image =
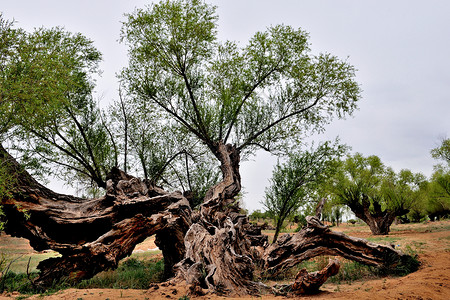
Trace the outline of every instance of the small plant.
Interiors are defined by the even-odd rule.
[[[186,295],[183,296],[178,299],[179,300],[190,300],[190,297]]]

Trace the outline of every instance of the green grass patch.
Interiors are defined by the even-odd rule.
[[[36,266],[42,261],[49,258],[62,256],[56,252],[50,251],[52,252],[36,253],[24,255],[20,254],[12,254],[9,251],[4,254],[7,261],[15,260],[10,266],[10,271],[17,273],[27,273],[28,262],[29,264],[29,272],[33,272],[37,271]]]
[[[53,293],[59,290],[70,288],[78,288],[82,289],[89,288],[106,288],[129,289],[147,289],[151,283],[158,283],[162,281],[164,268],[164,263],[162,259],[148,259],[143,261],[132,258],[128,258],[123,261],[116,270],[111,270],[102,272],[90,279],[81,281],[80,283],[70,285],[65,282],[61,282],[48,289],[47,293]],[[9,292],[17,291],[23,294],[33,294],[38,292],[32,284],[31,280],[37,277],[39,273],[35,272],[30,274],[30,279],[25,273],[16,273],[11,271],[0,278],[0,292],[6,291]]]
[[[374,236],[366,238],[366,239],[371,242],[383,244],[394,244],[400,240],[402,240],[397,237],[385,236]]]
[[[156,250],[154,251],[135,252],[131,254],[129,258],[138,260],[142,261],[153,260],[159,259],[157,258],[162,256],[162,251],[160,250]]]
[[[163,260],[150,260],[144,261],[133,258],[127,258],[119,267],[119,268],[113,271],[105,271],[98,274],[91,279],[83,281],[77,285],[77,288],[106,288],[129,289],[147,289],[150,283],[160,283],[163,277],[164,265]]]

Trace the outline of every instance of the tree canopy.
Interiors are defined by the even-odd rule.
[[[122,39],[129,47],[130,65],[122,72],[122,79],[134,97],[162,112],[187,130],[211,149],[219,142],[231,144],[244,153],[251,153],[258,148],[276,152],[288,144],[297,143],[303,135],[310,131],[323,130],[323,125],[334,117],[342,117],[353,112],[360,94],[360,88],[354,79],[355,73],[354,67],[330,54],[311,55],[308,46],[308,35],[303,30],[281,25],[270,27],[265,32],[257,32],[242,49],[233,41],[217,42],[217,17],[214,7],[197,0],[184,1],[163,1],[144,9],[139,9],[129,15],[122,30]]]
[[[82,181],[93,181],[99,186],[105,187],[105,175],[113,165],[110,140],[100,119],[100,111],[92,95],[98,70],[98,64],[101,59],[101,55],[90,40],[79,34],[68,33],[62,28],[45,29],[41,27],[30,34],[20,29],[14,29],[11,22],[1,19],[1,34],[2,40],[0,82],[0,112],[2,116],[0,123],[2,142],[20,155],[22,164],[37,172],[56,175],[67,181],[73,181],[74,176]]]
[[[331,190],[336,202],[340,204],[347,205],[352,211],[358,217],[368,224],[373,234],[388,234],[390,226],[396,217],[407,214],[418,197],[419,184],[426,179],[421,173],[414,174],[409,170],[404,169],[397,173],[387,167],[381,162],[380,158],[374,155],[366,157],[358,153],[354,155],[349,157],[341,163],[336,176],[331,180],[332,184]]]

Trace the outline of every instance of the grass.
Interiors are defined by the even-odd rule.
[[[346,283],[350,283],[354,281],[365,279],[380,278],[381,274],[377,270],[376,268],[364,265],[360,263],[352,261],[342,258],[340,258],[340,266],[338,274],[329,278],[327,282],[340,284],[344,282]],[[313,259],[303,262],[299,265],[298,270],[304,268],[309,272],[317,271],[325,268],[329,261],[330,257],[326,256],[320,256]]]
[[[365,279],[381,278],[382,274],[374,267],[367,266],[359,263],[342,258],[339,258],[340,266],[338,274],[329,278],[327,282],[338,284],[343,283],[350,283],[354,281]],[[286,270],[274,280],[280,283],[292,283],[297,273],[302,269],[306,269],[309,273],[321,270],[326,267],[329,261],[330,256],[319,256],[312,259],[302,262],[298,265],[290,269]]]
[[[30,252],[29,244],[27,240],[8,236],[0,232],[1,243],[0,246],[0,258],[3,257],[9,262],[14,261],[10,266],[9,270],[16,273],[26,273],[28,264],[30,260],[29,271],[34,273],[39,262],[48,258],[61,256],[56,252],[52,251],[38,252]],[[0,273],[2,270],[1,265],[0,267]]]
[[[129,258],[122,263],[117,270],[111,271],[105,271],[98,274],[91,279],[83,281],[77,285],[77,288],[106,288],[129,289],[147,289],[150,283],[161,282],[164,269],[164,264],[163,260],[148,260],[144,261],[133,258]]]
[[[366,238],[367,240],[375,243],[388,244],[395,244],[399,239],[398,237],[386,236],[374,236]]]
[[[36,272],[37,270],[36,268],[40,261],[42,261],[48,258],[57,257],[62,256],[55,252],[51,251],[51,252],[29,254],[25,255],[21,254],[15,254],[9,251],[4,253],[7,261],[15,260],[10,266],[10,271],[17,273],[26,273],[27,271],[28,261],[29,263],[29,272]]]
[[[105,271],[98,274],[90,279],[81,281],[80,283],[74,285],[70,285],[64,282],[59,283],[48,289],[47,293],[53,293],[59,290],[70,288],[78,288],[82,289],[89,288],[106,288],[129,289],[147,289],[150,283],[161,282],[164,269],[164,263],[162,259],[154,259],[139,260],[131,257],[121,262],[119,266],[116,270]],[[26,274],[22,273],[9,272],[0,279],[0,292],[6,291],[10,292],[17,291],[23,294],[33,294],[37,292],[30,280],[37,277],[37,272],[30,273],[30,279]]]

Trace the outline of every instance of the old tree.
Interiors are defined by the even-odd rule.
[[[196,291],[203,289],[226,294],[254,294],[272,289],[256,281],[255,265],[263,266],[265,277],[275,276],[287,268],[318,255],[338,255],[370,265],[386,268],[402,268],[414,260],[389,246],[375,245],[331,231],[314,217],[309,218],[307,228],[292,236],[283,236],[269,247],[266,238],[240,212],[236,197],[241,190],[240,161],[261,149],[277,153],[285,153],[298,146],[304,134],[319,130],[334,117],[340,118],[354,111],[360,92],[352,66],[329,54],[311,55],[306,32],[286,26],[275,26],[254,35],[245,47],[238,47],[235,42],[217,42],[215,8],[198,0],[161,2],[128,15],[122,30],[122,41],[129,46],[129,65],[121,74],[121,99],[106,112],[101,111],[92,95],[101,55],[85,37],[59,29],[39,29],[32,33],[13,28],[12,23],[1,18],[0,163],[0,192],[4,230],[11,235],[27,238],[35,250],[54,249],[62,257],[47,259],[39,264],[40,275],[33,284],[42,289],[58,279],[77,280],[91,277],[105,269],[117,267],[119,260],[131,254],[136,244],[154,234],[164,257],[165,275],[173,281],[186,282]],[[99,188],[104,194],[93,198],[77,197],[59,194],[45,187],[36,180],[43,174],[51,174],[72,183],[86,182],[85,190],[98,195]],[[301,272],[293,285],[277,291],[312,292],[339,269],[336,260],[325,269],[311,274]],[[142,180],[124,172],[136,168]],[[209,171],[215,167],[221,172],[220,180]]]

